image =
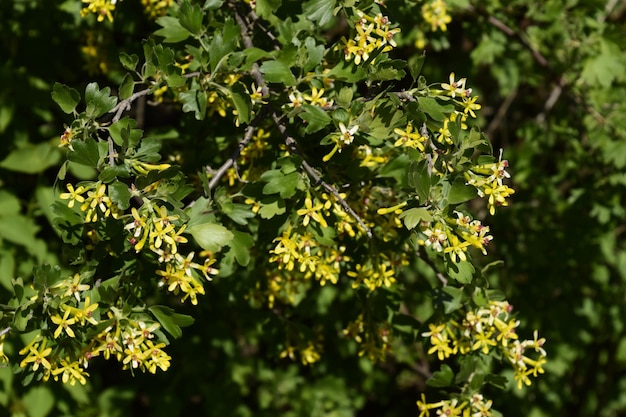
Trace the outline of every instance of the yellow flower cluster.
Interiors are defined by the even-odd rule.
[[[67,184],[68,193],[60,193],[60,198],[68,200],[68,207],[72,208],[76,202],[81,203],[80,211],[85,213],[84,219],[85,223],[95,222],[102,218],[106,218],[110,216],[116,219],[123,213],[107,194],[107,185],[101,182],[94,182],[74,188],[72,184]]]
[[[501,159],[502,155],[501,153],[498,162],[479,165],[473,167],[465,173],[465,177],[469,185],[475,186],[480,197],[488,196],[488,207],[491,215],[495,214],[495,206],[507,206],[509,201],[505,200],[516,191],[502,183],[505,178],[510,178],[510,174],[506,170],[509,161]]]
[[[85,5],[79,14],[83,17],[91,13],[96,14],[98,22],[102,22],[105,18],[109,20],[107,21],[113,22],[113,18],[112,13],[115,9],[117,0],[82,0]]]
[[[108,21],[113,22],[113,17],[112,13],[115,9],[118,0],[82,0],[85,5],[81,11],[81,16],[84,17],[91,13],[96,14],[98,22],[102,22],[106,18]],[[141,2],[144,7],[146,13],[152,18],[156,18],[165,14],[166,10],[173,5],[174,0],[141,0]]]
[[[424,144],[428,138],[420,133],[418,130],[413,127],[412,122],[408,122],[407,126],[403,129],[398,128],[394,129],[394,133],[399,136],[398,137],[393,146],[397,147],[401,147],[417,149],[423,152],[425,151]]]
[[[356,320],[349,323],[347,327],[343,330],[343,334],[348,337],[352,338],[360,345],[359,356],[365,356],[370,360],[374,362],[383,361],[387,354],[391,352],[392,348],[391,344],[392,340],[392,335],[389,324],[385,322],[382,323],[364,320],[363,316],[361,313]]]
[[[146,203],[138,211],[135,207],[131,209],[132,221],[125,225],[125,229],[131,233],[130,242],[136,252],[140,252],[147,246],[158,258],[158,262],[162,267],[156,273],[162,278],[158,286],[166,286],[169,291],[175,294],[183,293],[182,302],[189,298],[193,304],[197,305],[197,294],[206,294],[197,272],[201,272],[205,279],[211,280],[211,275],[216,275],[219,271],[211,266],[217,261],[213,258],[208,258],[201,264],[194,262],[195,253],[191,252],[186,256],[180,255],[178,245],[189,242],[182,234],[186,228],[185,224],[179,227],[175,224],[179,220],[179,216],[169,214],[165,206],[159,206]]]
[[[152,18],[156,18],[165,14],[166,10],[174,4],[174,0],[140,0],[145,9],[146,14],[147,14]]]
[[[463,355],[476,351],[486,355],[493,351],[497,351],[510,362],[514,370],[514,378],[518,383],[518,389],[524,384],[531,385],[530,375],[535,376],[544,372],[543,366],[546,362],[546,353],[543,347],[545,339],[538,339],[537,332],[534,332],[534,339],[520,341],[515,329],[519,326],[520,322],[509,317],[512,307],[507,301],[490,301],[487,306],[474,310],[468,310],[459,322],[452,320],[445,323],[429,324],[429,331],[422,333],[422,337],[428,337],[431,345],[428,354],[436,353],[439,360],[443,360],[453,355],[459,354]],[[531,350],[535,353],[534,358],[526,353]]]
[[[430,410],[436,410],[436,416],[457,417],[491,417],[493,414],[491,409],[492,405],[492,400],[485,400],[482,394],[477,393],[473,395],[467,400],[459,403],[459,399],[444,400],[432,403],[427,403],[424,394],[422,394],[421,400],[417,401],[417,405],[420,412],[419,417],[426,417],[430,416]]]
[[[304,365],[312,365],[321,359],[322,348],[321,337],[316,340],[311,340],[294,345],[288,342],[285,347],[281,352],[279,356],[282,358],[289,358],[294,361],[296,357],[296,353],[299,355],[301,363]]]
[[[345,246],[336,247],[323,245],[316,241],[312,235],[308,232],[301,234],[297,232],[293,233],[292,229],[290,226],[281,236],[274,239],[276,246],[271,251],[270,263],[276,263],[279,270],[293,271],[295,270],[304,274],[303,279],[308,279],[314,277],[322,286],[329,282],[333,284],[337,284],[341,270],[341,265],[351,259],[344,254]]]
[[[424,4],[421,10],[424,20],[431,25],[431,31],[439,30],[443,31],[447,31],[447,24],[451,22],[451,18],[447,10],[447,5],[445,1],[441,0],[433,0]]]
[[[469,247],[473,246],[480,250],[483,254],[487,253],[485,246],[494,238],[488,234],[490,230],[488,226],[484,226],[479,220],[473,220],[468,216],[455,210],[456,219],[448,218],[443,221],[438,221],[422,226],[422,232],[426,239],[419,239],[417,243],[431,248],[436,251],[448,254],[453,262],[466,261],[467,259],[466,253]]]
[[[397,45],[393,38],[395,34],[400,32],[399,28],[392,28],[388,18],[380,13],[373,17],[367,15],[360,11],[356,11],[359,18],[355,25],[356,34],[353,39],[348,40],[344,37],[342,40],[344,54],[347,61],[352,61],[357,65],[367,62],[371,55],[377,51],[386,52],[392,50]]]
[[[60,298],[59,308],[47,308],[50,322],[45,330],[41,330],[19,353],[24,356],[19,366],[26,369],[30,367],[33,372],[41,372],[44,382],[52,378],[73,385],[77,382],[86,385],[86,378],[90,376],[86,371],[91,359],[101,354],[107,360],[113,357],[124,364],[124,370],[128,368],[146,370],[155,374],[157,367],[165,371],[169,366],[170,357],[162,351],[164,343],[153,344],[154,332],[160,328],[159,323],[132,319],[123,315],[120,311],[113,307],[107,313],[108,317],[103,319],[98,311],[99,303],[91,303],[90,285],[83,283],[84,277],[78,273],[51,286],[48,290],[50,295]],[[93,337],[94,330],[104,322],[112,323]],[[83,340],[81,349],[78,344],[66,343],[70,340]]]

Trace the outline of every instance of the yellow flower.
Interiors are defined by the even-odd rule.
[[[75,333],[70,326],[76,323],[76,319],[74,318],[69,319],[70,309],[66,308],[63,318],[61,318],[58,314],[50,318],[54,323],[58,325],[58,326],[54,333],[54,339],[58,338],[63,330],[71,337],[75,337]]]
[[[308,225],[311,219],[316,221],[324,227],[327,227],[328,225],[321,213],[321,210],[325,207],[320,201],[314,206],[310,195],[307,195],[304,203],[305,207],[297,211],[298,216],[304,216],[303,223],[304,227]]]
[[[84,187],[80,186],[75,190],[71,183],[68,183],[66,187],[67,187],[68,191],[67,193],[62,193],[58,196],[62,199],[69,199],[68,203],[68,207],[71,208],[73,207],[75,202],[83,203],[86,199],[81,195],[86,191]]]

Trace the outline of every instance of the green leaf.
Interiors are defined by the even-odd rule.
[[[429,97],[417,97],[418,105],[420,110],[426,113],[431,116],[434,120],[438,121],[442,121],[447,117],[443,112],[451,113],[454,109],[454,107],[450,105],[445,106],[440,104],[435,98]]]
[[[252,105],[250,97],[246,91],[244,84],[240,82],[236,82],[231,88],[231,97],[235,106],[237,110],[239,122],[242,124],[247,124],[250,120],[251,109]]]
[[[71,151],[68,155],[69,160],[75,163],[91,167],[97,167],[99,160],[99,153],[98,146],[95,140],[91,138],[88,138],[84,141],[73,141],[73,145],[74,151]]]
[[[202,34],[203,30],[202,22],[204,15],[199,5],[197,4],[191,5],[188,1],[184,1],[180,6],[179,13],[179,19],[180,25],[189,31],[192,35],[198,36]]]
[[[65,113],[69,114],[73,112],[80,101],[80,95],[78,91],[74,89],[59,83],[55,82],[53,86],[53,90],[51,94],[53,99]]]
[[[86,112],[87,117],[91,118],[95,118],[99,117],[113,109],[117,103],[117,97],[111,97],[111,88],[106,87],[100,90],[98,84],[94,82],[87,85],[85,93],[85,100],[87,105]]]
[[[436,371],[430,379],[425,383],[429,386],[434,387],[446,387],[452,385],[454,378],[454,374],[449,365],[443,364],[440,370]]]
[[[23,403],[29,417],[46,417],[53,409],[55,402],[55,398],[48,386],[42,385],[44,386],[33,386],[22,398]]]
[[[477,197],[477,192],[475,187],[467,185],[465,181],[460,178],[454,181],[449,191],[447,199],[449,204],[459,204],[473,199]]]
[[[269,219],[275,216],[283,214],[286,212],[286,207],[285,200],[277,196],[272,196],[270,197],[264,198],[259,201],[261,205],[258,214],[264,219]]]
[[[587,59],[584,63],[581,75],[582,80],[586,81],[589,85],[597,85],[603,87],[610,87],[614,80],[624,72],[624,68],[626,64],[621,48],[614,43],[602,38],[600,45],[600,53]]]
[[[180,42],[188,38],[191,34],[186,28],[182,26],[180,22],[177,18],[170,16],[162,16],[157,19],[156,23],[163,27],[154,32],[155,35],[160,36],[165,38],[163,42],[170,43],[175,43]]]
[[[475,270],[473,265],[467,261],[461,261],[457,263],[451,262],[448,263],[447,275],[452,278],[458,282],[462,284],[471,284]]]
[[[58,165],[61,157],[61,154],[58,148],[50,143],[44,142],[45,143],[33,144],[29,143],[19,148],[12,151],[5,159],[0,162],[0,167],[16,172],[31,174],[41,173],[50,167]]]
[[[306,61],[303,66],[303,71],[307,72],[311,70],[321,63],[324,56],[325,51],[325,47],[322,45],[317,45],[316,40],[312,37],[307,37],[304,44],[306,49],[307,56]]]
[[[136,120],[129,117],[124,117],[124,118],[112,124],[109,128],[109,133],[114,142],[119,146],[134,147],[138,145],[144,131],[140,129],[135,129],[136,124]]]
[[[126,73],[121,83],[119,90],[119,97],[122,101],[128,98],[133,94],[135,84],[132,76],[128,73]]]
[[[429,200],[430,196],[431,178],[428,169],[428,160],[423,160],[416,163],[411,163],[409,168],[408,181],[409,186],[414,187],[418,196],[418,199],[423,203]]]
[[[156,305],[148,308],[148,309],[155,317],[167,332],[171,334],[175,338],[180,338],[182,335],[182,331],[181,327],[186,327],[191,325],[194,321],[193,317],[177,313],[169,307]]]
[[[330,70],[327,77],[350,83],[355,83],[362,80],[366,77],[366,72],[362,66],[355,65],[351,62],[342,61]]]
[[[224,246],[229,244],[234,237],[233,233],[221,224],[213,223],[201,223],[193,226],[187,229],[187,233],[191,234],[199,246],[206,250],[214,252],[219,251]]]
[[[272,60],[272,61],[264,61],[260,67],[260,70],[264,76],[264,78],[267,82],[274,83],[278,83],[283,84],[287,86],[294,86],[296,82],[295,78],[289,67],[281,61]]]
[[[420,222],[424,221],[429,222],[433,220],[433,218],[426,208],[422,207],[417,208],[412,208],[401,213],[399,217],[401,219],[403,219],[404,224],[407,229],[410,230],[416,227]]]
[[[330,22],[334,15],[334,11],[336,4],[336,0],[308,0],[303,5],[303,12],[306,16],[309,19],[316,22],[321,26],[323,26]]]
[[[228,18],[221,29],[216,30],[209,46],[210,55],[209,56],[210,64],[212,71],[217,71],[223,58],[236,50],[238,41],[241,34],[239,27],[232,19]]]
[[[244,266],[248,265],[250,258],[250,250],[254,245],[255,241],[252,236],[246,233],[237,231],[233,231],[233,239],[228,245],[231,249],[226,253],[232,253],[234,257],[239,265]]]
[[[206,0],[206,1],[203,6],[204,11],[205,10],[216,10],[220,8],[223,4],[225,0]]]
[[[445,314],[449,314],[461,308],[463,300],[463,289],[461,288],[445,286],[442,291],[448,296],[443,300],[444,310]]]
[[[307,122],[305,129],[305,133],[312,133],[320,130],[327,126],[331,122],[331,118],[326,111],[318,107],[307,104],[305,104],[301,107],[304,111],[298,114],[298,117]]]
[[[128,70],[133,71],[135,70],[139,60],[138,56],[135,54],[130,55],[124,52],[120,52],[119,58],[121,63],[124,68]]]
[[[421,72],[425,59],[425,52],[421,55],[415,55],[411,56],[408,60],[408,66],[410,74],[414,81],[418,78]]]
[[[39,230],[39,228],[32,219],[18,214],[0,217],[0,238],[5,239],[16,244],[22,245],[28,249],[32,249],[36,244],[36,238],[35,236]]]
[[[485,378],[485,382],[494,386],[502,390],[505,390],[508,383],[508,379],[505,376],[492,374],[487,374]]]
[[[301,176],[299,172],[292,172],[288,174],[284,174],[282,171],[276,170],[271,170],[265,172],[260,179],[267,182],[263,188],[263,194],[279,194],[281,198],[289,198],[294,195],[301,181]]]
[[[182,108],[184,112],[194,112],[196,120],[202,120],[205,118],[207,111],[207,96],[205,92],[200,90],[196,87],[188,91],[179,93],[179,98],[183,104]]]
[[[119,181],[115,181],[108,186],[108,193],[111,201],[118,205],[120,209],[125,210],[130,207],[130,202],[131,194],[130,190],[127,185]]]

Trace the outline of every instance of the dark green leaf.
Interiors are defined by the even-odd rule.
[[[447,199],[449,204],[459,204],[468,201],[477,197],[477,192],[475,187],[466,184],[466,180],[458,179],[453,182],[449,192]]]
[[[287,65],[280,61],[274,61],[266,61],[260,66],[260,70],[263,74],[266,81],[272,83],[278,83],[283,84],[287,86],[291,86],[295,85],[295,78],[290,69]]]
[[[118,205],[120,209],[125,210],[130,207],[130,203],[131,193],[127,185],[119,181],[115,181],[109,185],[108,190],[109,197],[111,198],[111,201]]]
[[[191,34],[186,28],[182,26],[180,22],[177,18],[170,16],[163,16],[156,19],[156,23],[163,27],[154,32],[155,35],[160,36],[165,38],[163,42],[170,43],[175,43],[180,42],[188,38]]]
[[[53,99],[65,113],[69,114],[73,112],[80,101],[80,95],[78,91],[74,89],[59,83],[55,82],[53,86],[52,97]]]
[[[334,11],[336,4],[336,0],[308,0],[303,5],[303,12],[307,18],[318,23],[321,26],[323,26],[330,22],[334,15]]]
[[[244,266],[248,265],[250,258],[250,250],[254,245],[255,242],[251,235],[241,232],[237,231],[233,231],[233,239],[227,244],[231,249],[227,252],[232,252],[236,260],[239,265]]]
[[[119,90],[119,97],[122,101],[128,98],[133,94],[134,88],[135,82],[134,84],[133,77],[128,73],[126,73],[121,83]]]
[[[288,174],[284,174],[283,172],[276,170],[266,171],[261,177],[261,180],[268,182],[263,188],[263,194],[279,194],[281,198],[289,198],[294,195],[301,180],[301,176],[299,172],[292,172]]]
[[[175,311],[169,307],[156,305],[148,308],[148,309],[154,316],[168,333],[169,333],[175,338],[180,338],[182,335],[182,331],[181,327],[185,327],[193,324],[194,320],[191,316],[175,313]]]
[[[449,286],[443,287],[443,292],[448,296],[443,300],[444,307],[445,314],[449,314],[457,310],[462,306],[463,298],[463,289]]]
[[[202,22],[204,15],[198,4],[191,5],[188,1],[184,1],[181,5],[179,11],[179,17],[180,25],[189,31],[192,35],[198,36],[202,34],[203,30]]]
[[[318,107],[307,104],[302,105],[303,112],[298,114],[301,119],[307,122],[305,133],[312,133],[320,130],[327,126],[331,121],[330,117],[326,111]]]
[[[402,219],[405,226],[408,230],[410,230],[416,227],[421,221],[429,222],[433,220],[433,218],[426,208],[422,207],[417,208],[412,208],[407,210],[400,214],[399,218]]]
[[[73,143],[74,151],[70,152],[68,155],[69,160],[75,163],[91,167],[97,167],[99,160],[99,153],[98,146],[95,140],[91,138],[88,138],[84,141],[74,141]]]
[[[437,99],[430,97],[417,97],[419,109],[424,112],[431,116],[434,120],[439,121],[443,121],[446,117],[444,112],[450,113],[454,110],[453,106],[444,106],[438,103]]]
[[[409,71],[413,80],[416,80],[420,74],[425,60],[425,53],[421,55],[414,55],[409,58],[408,63]]]
[[[135,54],[130,55],[124,52],[120,52],[119,58],[121,63],[124,68],[128,70],[133,71],[135,70],[139,60],[138,56]]]
[[[468,261],[461,261],[457,263],[449,262],[447,272],[449,276],[458,282],[462,284],[468,284],[472,282],[474,272],[475,272],[474,266]]]
[[[436,371],[431,378],[427,381],[426,385],[433,387],[446,387],[452,385],[454,378],[454,374],[451,368],[447,365],[443,364],[440,370]]]
[[[95,118],[99,117],[113,109],[117,103],[117,97],[111,97],[111,88],[106,87],[100,90],[97,83],[91,83],[87,85],[85,93],[86,109],[86,115],[90,118]]]
[[[239,120],[240,124],[246,124],[250,121],[251,107],[252,105],[249,94],[246,91],[246,89],[242,82],[236,82],[231,88],[231,97],[235,106]]]
[[[9,170],[29,174],[34,174],[42,172],[49,168],[58,164],[62,155],[56,145],[46,142],[37,144],[27,144],[12,151],[5,159],[0,162],[0,167]]]
[[[423,160],[416,163],[412,163],[409,168],[408,182],[410,186],[414,187],[417,193],[419,200],[423,203],[429,200],[430,195],[431,179],[429,172],[427,160]]]
[[[207,110],[207,96],[205,92],[200,90],[196,87],[184,92],[179,93],[179,97],[183,105],[182,109],[186,112],[194,112],[196,120],[202,120],[205,118]]]
[[[205,223],[201,224],[197,224],[187,229],[187,233],[191,234],[199,246],[206,250],[217,252],[224,246],[229,244],[234,237],[233,233],[221,224],[213,223]]]

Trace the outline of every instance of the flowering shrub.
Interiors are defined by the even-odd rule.
[[[515,384],[521,389],[542,373],[547,356],[536,330],[533,339],[524,340],[515,330],[520,326],[503,294],[489,286],[480,258],[488,254],[492,235],[488,219],[507,206],[513,190],[503,149],[495,152],[476,122],[482,105],[469,80],[452,73],[429,84],[421,72],[428,59],[397,59],[398,48],[421,44],[422,32],[406,35],[382,2],[310,0],[303,3],[196,1],[141,1],[145,15],[160,27],[143,41],[140,53],[120,51],[118,65],[100,56],[93,33],[83,50],[92,71],[106,72],[115,67],[117,82],[105,87],[90,81],[81,93],[77,85],[53,84],[52,98],[70,119],[66,128],[59,126],[57,144],[65,159],[59,171],[50,214],[51,224],[63,244],[64,255],[52,266],[42,261],[29,279],[12,279],[12,298],[3,311],[0,359],[11,363],[25,383],[35,380],[87,384],[95,362],[112,360],[131,373],[167,371],[175,360],[167,346],[194,322],[194,306],[201,306],[209,294],[230,285],[228,296],[285,326],[266,340],[262,319],[252,327],[257,344],[277,344],[273,357],[315,367],[338,343],[348,346],[340,355],[366,358],[373,363],[430,361],[443,362],[438,370],[422,375],[431,388],[446,388],[432,401],[424,394],[415,397],[417,415],[497,416],[485,386],[505,387],[507,380],[495,363],[511,365]],[[79,16],[112,26],[129,0],[84,0]],[[451,20],[445,1],[420,2],[423,23],[433,31],[445,31]],[[175,114],[165,130],[146,123],[147,103],[159,118]],[[24,334],[23,348],[4,355],[3,342]],[[332,318],[323,310],[332,304],[340,316]],[[427,287],[428,295],[406,297],[413,291]],[[316,310],[309,305],[316,302],[328,304]]]

